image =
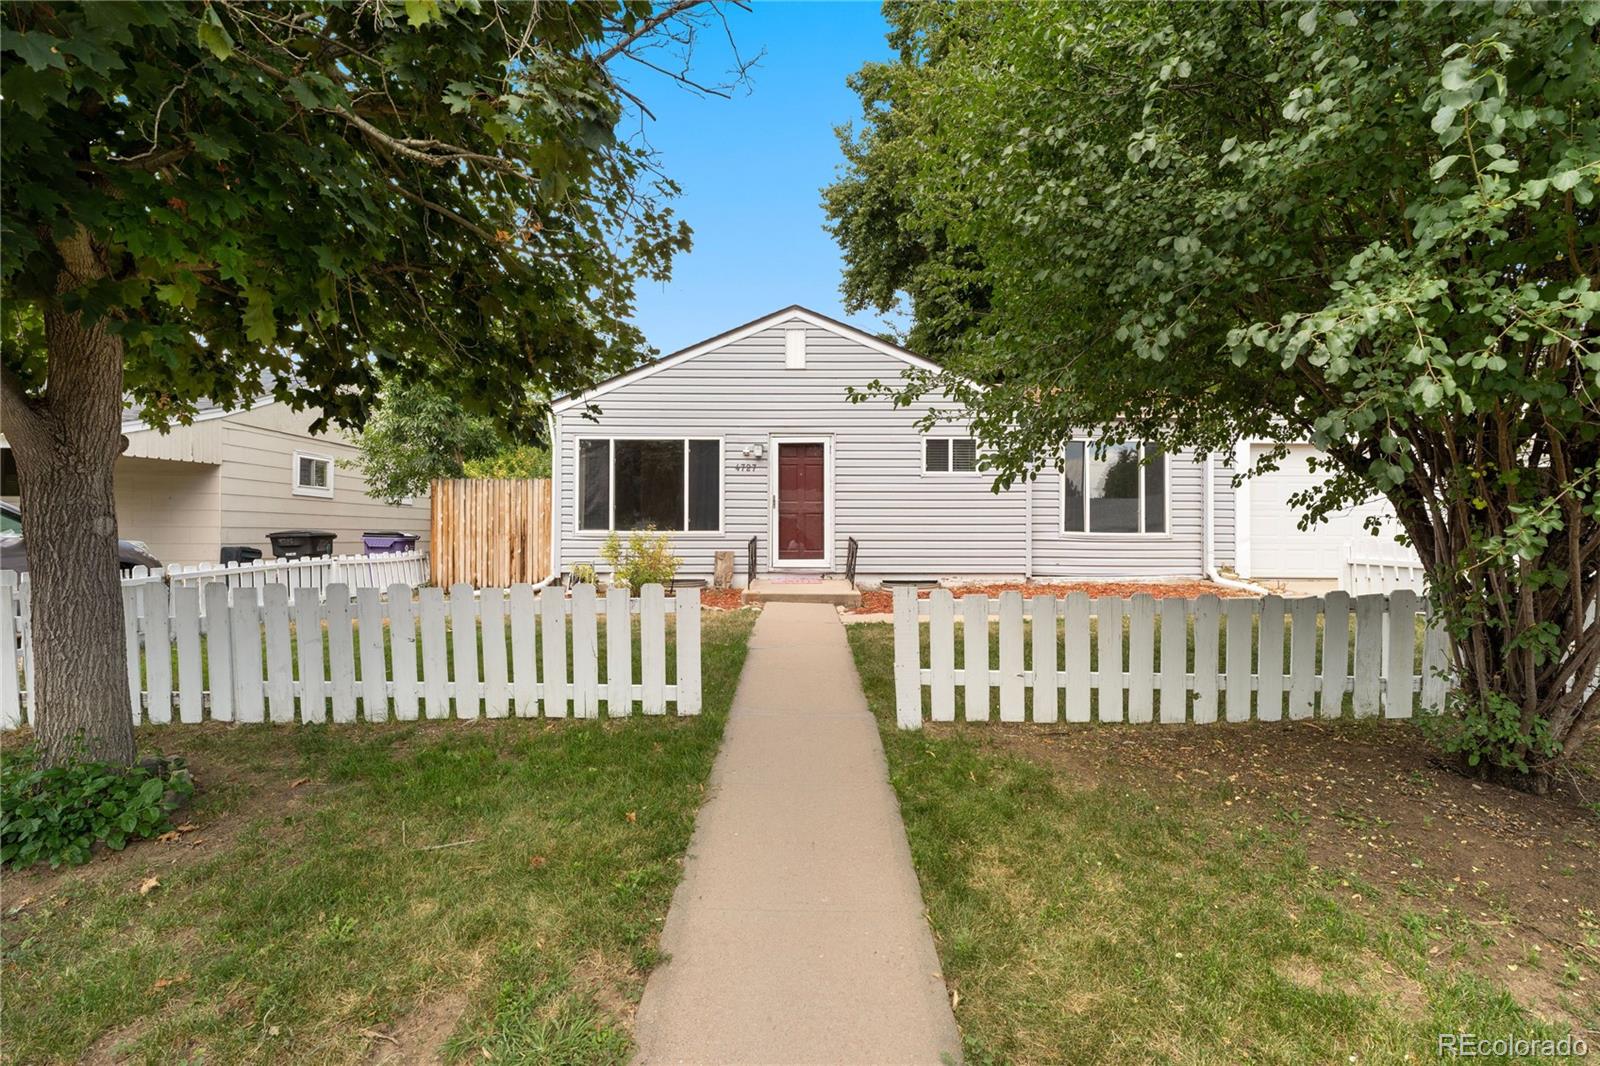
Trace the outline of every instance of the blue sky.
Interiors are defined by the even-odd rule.
[[[636,319],[651,344],[665,354],[790,304],[799,303],[871,330],[885,325],[876,314],[845,316],[840,301],[841,256],[824,226],[819,190],[831,181],[842,159],[833,127],[858,119],[861,105],[844,81],[866,61],[891,58],[878,3],[755,1],[750,12],[727,7],[728,22],[742,56],[765,52],[746,85],[728,99],[696,96],[661,77],[638,69],[620,71],[657,117],[644,127],[665,172],[683,188],[675,208],[694,230],[694,249],[676,259],[671,282],[640,284]],[[727,41],[708,33],[694,59],[703,79],[715,82],[732,63]]]

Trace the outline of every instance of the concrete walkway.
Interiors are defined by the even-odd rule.
[[[684,875],[666,921],[661,947],[671,958],[650,975],[637,1016],[638,1063],[923,1063],[958,1062],[960,1046],[875,723],[867,710],[839,615],[831,606],[779,603],[766,606],[755,628],[706,802],[699,815]]]

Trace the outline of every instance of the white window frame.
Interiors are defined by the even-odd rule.
[[[687,536],[718,536],[724,532],[727,472],[725,466],[725,437],[700,434],[686,436],[640,433],[612,434],[586,434],[573,437],[573,453],[575,495],[572,508],[575,534],[580,535],[590,534],[607,535],[613,532],[628,533],[634,530],[617,530],[615,523],[615,467],[616,451],[614,445],[608,449],[608,508],[606,529],[584,528],[581,523],[584,495],[582,449],[584,441],[601,441],[612,442],[625,440],[676,441],[683,443],[684,472],[683,479],[683,528],[667,529],[657,527],[657,532],[667,532]],[[695,441],[716,441],[718,454],[717,529],[686,529],[689,519],[689,443]]]
[[[291,469],[291,487],[293,495],[321,498],[333,498],[334,492],[335,462],[333,456],[317,453],[294,451]],[[300,480],[300,465],[303,458],[326,464],[326,486],[305,485]]]
[[[1088,473],[1095,442],[1092,438],[1069,438],[1068,443],[1080,443],[1084,445],[1083,509],[1081,530],[1067,530],[1065,526],[1067,509],[1065,454],[1063,449],[1062,466],[1058,479],[1059,500],[1057,534],[1066,537],[1134,537],[1144,539],[1172,539],[1171,500],[1173,484],[1173,452],[1163,451],[1164,483],[1162,501],[1162,531],[1152,532],[1146,530],[1145,479],[1148,468],[1145,462],[1147,442],[1139,441],[1138,531],[1091,531],[1090,526],[1090,508],[1091,496]],[[1126,441],[1119,441],[1107,446],[1130,443]]]
[[[922,474],[926,476],[970,476],[985,473],[978,464],[980,456],[977,439],[971,435],[953,436],[926,435],[921,440],[921,452]],[[974,453],[974,468],[970,470],[955,470],[954,465],[954,444],[956,440],[972,440]],[[948,462],[948,470],[931,470],[928,465],[928,443],[935,440],[942,440],[948,442],[947,458]]]

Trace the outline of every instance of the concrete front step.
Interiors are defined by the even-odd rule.
[[[826,578],[816,582],[795,583],[758,579],[743,593],[743,602],[750,604],[773,603],[808,603],[829,604],[852,608],[860,605],[860,593],[845,580],[836,578]]]

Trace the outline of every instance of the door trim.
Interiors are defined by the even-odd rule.
[[[834,459],[833,438],[829,435],[800,435],[774,434],[769,436],[769,537],[768,566],[773,569],[812,570],[832,570],[834,555]],[[778,553],[778,500],[779,444],[822,444],[824,459],[824,508],[825,512],[824,533],[824,552],[822,559],[780,560]]]

